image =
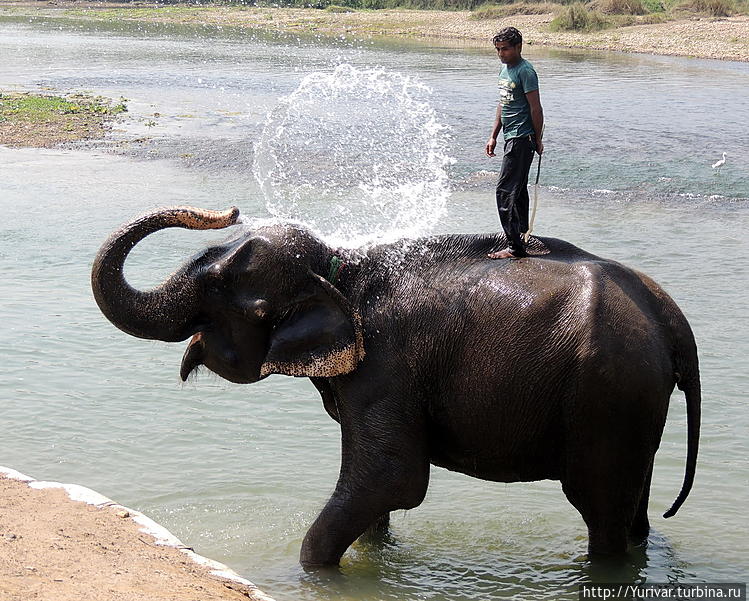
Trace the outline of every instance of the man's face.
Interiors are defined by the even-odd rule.
[[[499,58],[502,63],[511,66],[519,62],[521,55],[522,43],[515,46],[506,41],[500,41],[495,43],[495,47]]]

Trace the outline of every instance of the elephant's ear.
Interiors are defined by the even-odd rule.
[[[313,377],[332,377],[353,371],[364,355],[361,319],[350,307],[344,296],[328,281],[316,274],[312,274],[315,292],[296,307],[293,312],[281,321],[271,334],[269,350],[261,367],[261,376],[272,374]]]

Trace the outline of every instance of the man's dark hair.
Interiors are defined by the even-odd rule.
[[[496,33],[492,39],[492,43],[496,45],[499,42],[509,42],[512,47],[522,43],[522,35],[520,31],[513,27],[506,27]]]

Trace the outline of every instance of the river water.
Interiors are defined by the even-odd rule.
[[[333,241],[352,244],[431,232],[486,232],[498,229],[492,189],[499,163],[482,155],[494,111],[498,63],[490,48],[456,48],[427,43],[362,42],[196,28],[6,18],[0,21],[0,89],[78,91],[128,98],[129,116],[103,145],[52,150],[0,149],[0,299],[2,436],[0,462],[37,478],[80,483],[153,517],[202,554],[226,563],[281,601],[295,599],[575,599],[579,582],[745,582],[749,563],[746,513],[749,478],[745,393],[749,363],[747,283],[749,279],[749,64],[525,48],[540,75],[547,126],[536,233],[560,237],[649,273],[674,297],[692,323],[700,350],[704,394],[701,448],[695,489],[676,518],[661,519],[680,488],[685,462],[684,396],[675,392],[654,474],[649,547],[623,564],[600,569],[586,562],[584,524],[554,481],[508,485],[483,482],[435,468],[424,505],[392,516],[393,540],[382,549],[357,544],[345,557],[338,575],[305,574],[296,562],[302,537],[336,483],[339,455],[339,433],[308,381],[277,376],[251,386],[236,386],[207,375],[182,386],[177,377],[183,346],[128,338],[105,321],[94,304],[88,282],[91,261],[100,243],[116,226],[143,211],[167,203],[218,208],[237,203],[246,216],[302,219]],[[139,287],[155,284],[195,250],[224,234],[167,231],[154,235],[134,250],[127,274]],[[724,151],[728,161],[719,174],[709,167]]]

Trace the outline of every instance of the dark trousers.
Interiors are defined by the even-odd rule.
[[[528,219],[529,207],[528,182],[530,169],[536,147],[534,135],[510,139],[505,141],[503,159],[499,180],[496,189],[496,199],[501,224],[508,241],[508,247],[513,254],[523,255],[525,246],[520,236],[529,229]]]

